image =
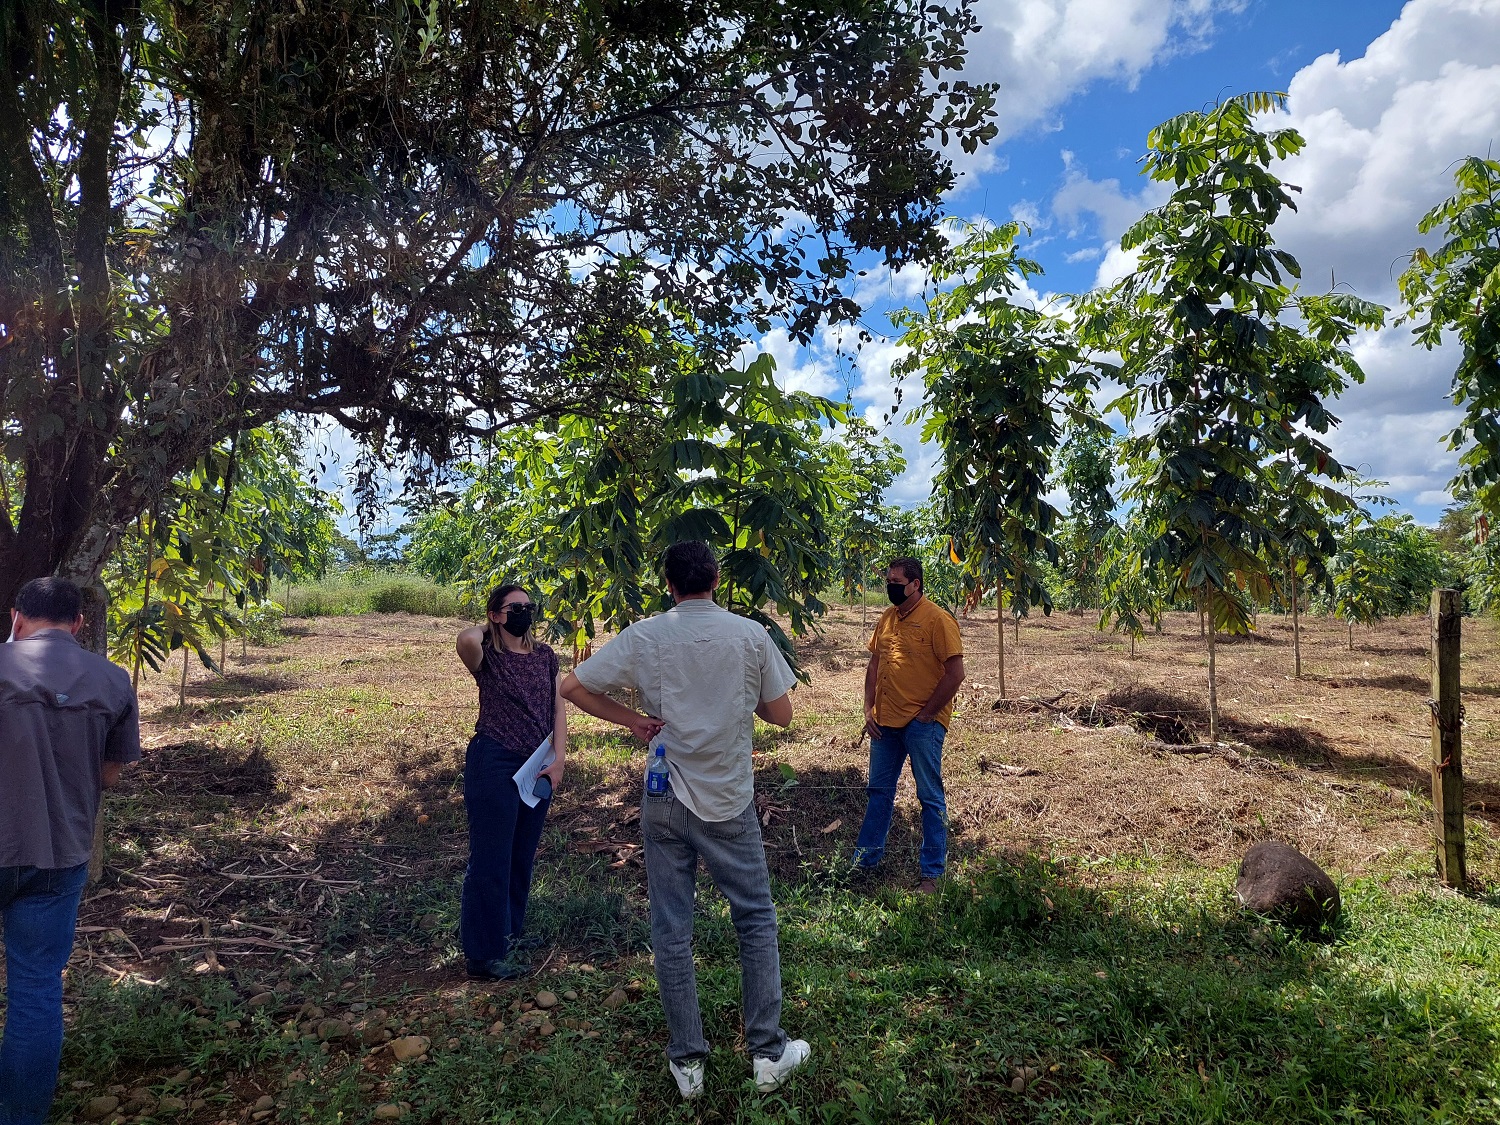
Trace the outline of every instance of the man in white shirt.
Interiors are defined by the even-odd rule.
[[[562,695],[585,712],[626,728],[646,742],[661,733],[671,783],[665,793],[643,793],[641,813],[656,975],[669,1029],[668,1064],[684,1099],[702,1094],[709,1046],[703,1033],[691,944],[697,863],[701,855],[716,886],[728,898],[739,941],[745,1042],[752,1057],[757,1090],[772,1092],[811,1055],[805,1040],[789,1040],[780,1025],[782,997],[777,922],[754,799],[752,749],[753,715],[779,726],[790,725],[793,675],[763,626],[718,607],[711,599],[720,574],[717,560],[706,542],[674,543],[666,552],[665,573],[676,606],[669,612],[633,624],[563,679]],[[644,714],[631,710],[604,693],[627,690],[639,691]]]

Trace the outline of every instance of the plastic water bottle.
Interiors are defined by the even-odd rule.
[[[648,794],[659,795],[666,795],[669,791],[669,774],[668,765],[666,761],[664,745],[659,741],[654,745],[653,755],[646,774],[646,790]]]

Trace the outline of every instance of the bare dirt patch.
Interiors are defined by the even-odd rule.
[[[475,713],[474,686],[451,650],[459,621],[394,615],[292,622],[282,644],[232,656],[222,679],[191,663],[187,707],[179,710],[174,666],[142,684],[147,758],[111,800],[111,874],[84,904],[79,956],[121,971],[151,973],[171,962],[261,974],[351,948],[392,981],[440,979],[455,972],[453,901],[466,854],[460,765]],[[968,674],[944,756],[954,863],[1015,848],[1088,857],[1135,857],[1145,864],[1231,866],[1253,842],[1287,840],[1340,875],[1423,870],[1429,858],[1425,621],[1412,618],[1357,632],[1352,652],[1342,622],[1308,620],[1302,681],[1292,677],[1289,624],[1263,617],[1257,641],[1220,647],[1224,751],[1203,751],[1205,658],[1194,615],[1175,615],[1130,658],[1128,642],[1096,631],[1089,617],[1063,614],[1006,625],[1008,700],[998,703],[994,612],[962,620]],[[867,752],[860,719],[867,624],[861,609],[837,607],[799,650],[811,680],[794,694],[797,717],[789,732],[761,728],[756,745],[758,798],[772,870],[788,881],[836,867],[852,846],[863,813]],[[640,752],[614,731],[580,718],[567,777],[554,805],[540,866],[565,859],[577,893],[556,894],[552,964],[609,954],[629,958],[640,945],[643,903],[638,831]],[[1500,828],[1500,638],[1490,622],[1465,622],[1467,805],[1478,832],[1472,870],[1490,884],[1500,878],[1493,836]],[[909,773],[901,783],[886,880],[914,883],[921,822]],[[590,886],[591,870],[624,882],[623,897]]]
[[[996,708],[996,622],[993,612],[961,620],[968,676],[945,754],[945,775],[958,847],[983,851],[1019,844],[1101,856],[1129,853],[1168,863],[1185,858],[1217,866],[1233,863],[1252,842],[1284,839],[1341,873],[1354,874],[1423,862],[1428,846],[1427,621],[1410,618],[1356,630],[1353,652],[1343,623],[1314,617],[1303,624],[1304,679],[1293,677],[1290,622],[1263,616],[1254,639],[1219,646],[1222,737],[1238,747],[1237,755],[1179,754],[1168,747],[1201,742],[1206,736],[1206,656],[1194,614],[1171,614],[1161,636],[1147,636],[1131,660],[1128,641],[1096,631],[1088,617],[1066,614],[1022,621],[1018,637],[1006,622],[1008,700]],[[1500,671],[1500,637],[1490,621],[1465,621],[1466,759],[1470,815],[1490,833],[1497,828],[1500,710],[1489,693]],[[859,609],[836,609],[819,652],[834,652],[846,668],[815,665],[805,708],[847,732],[840,758],[857,767],[864,751],[854,750],[863,664]],[[910,778],[906,778],[896,830],[913,857],[920,833]],[[1476,866],[1492,880],[1498,872],[1488,852]]]

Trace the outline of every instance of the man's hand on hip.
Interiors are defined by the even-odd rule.
[[[647,743],[660,732],[664,725],[662,721],[636,712],[606,695],[589,691],[579,680],[574,672],[570,672],[563,678],[559,689],[562,696],[586,713],[627,729],[636,737]]]
[[[625,724],[634,736],[644,742],[648,743],[657,736],[664,727],[664,723],[661,720],[642,715],[636,715],[631,721]]]

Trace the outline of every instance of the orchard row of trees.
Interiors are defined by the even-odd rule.
[[[974,7],[907,0],[710,0],[695,5],[346,0],[292,6],[161,0],[20,0],[0,21],[0,602],[31,576],[62,572],[102,599],[106,573],[117,590],[116,626],[137,665],[178,639],[212,637],[230,602],[252,604],[275,551],[231,529],[243,443],[275,426],[330,419],[363,443],[356,481],[365,501],[395,465],[424,504],[413,552],[476,586],[500,571],[535,577],[577,643],[660,603],[651,559],[672,538],[702,534],[728,551],[725,597],[739,612],[807,627],[827,590],[856,585],[886,537],[877,502],[897,460],[876,432],[856,430],[845,405],[779,389],[767,360],[736,362],[746,336],[782,323],[800,343],[824,326],[857,323],[856,265],[925,268],[939,284],[932,301],[904,316],[905,378],[922,380],[926,434],[942,453],[930,528],[960,600],[994,596],[1017,612],[1052,604],[1044,577],[1065,546],[1092,561],[1081,581],[1127,625],[1145,612],[1133,586],[1192,600],[1219,629],[1242,630],[1274,586],[1321,583],[1348,474],[1328,455],[1329,405],[1359,373],[1346,345],[1385,312],[1345,294],[1303,294],[1270,229],[1293,195],[1270,167],[1302,146],[1295,132],[1259,128],[1280,98],[1256,94],[1171,120],[1150,135],[1146,171],[1174,192],[1125,236],[1138,265],[1118,286],[1045,310],[1017,301],[1018,279],[1040,272],[1018,252],[1019,227],[976,231],[955,247],[940,228],[955,148],[973,152],[996,134],[994,89],[960,79]],[[1475,158],[1459,168],[1457,194],[1423,221],[1442,243],[1414,257],[1401,285],[1422,344],[1456,333],[1463,485],[1492,517],[1500,484],[1497,358],[1500,164]],[[1110,454],[1083,491],[1118,481],[1129,519],[1118,529],[1099,506],[1064,526],[1045,491],[1062,443]],[[1116,451],[1101,420],[1112,409],[1126,424]]]
[[[232,0],[15,0],[0,16],[0,608],[28,578],[60,572],[102,597],[101,577],[126,536],[214,451],[277,419],[331,419],[363,443],[360,478],[366,498],[396,465],[422,488],[481,440],[547,420],[604,419],[640,394],[642,372],[663,372],[646,401],[661,404],[686,347],[707,372],[722,372],[745,331],[782,323],[801,341],[823,324],[855,321],[854,258],[898,266],[932,261],[944,248],[937,224],[955,150],[973,152],[996,134],[994,90],[961,79],[973,1],[849,0],[514,4],[511,0],[322,0],[314,4],[245,4]]]
[[[797,632],[819,613],[823,590],[859,591],[882,556],[920,546],[935,565],[930,590],[967,606],[993,595],[1001,611],[1002,691],[1004,619],[1062,603],[1100,609],[1101,623],[1138,638],[1172,605],[1196,606],[1207,622],[1210,713],[1215,714],[1215,636],[1248,631],[1260,606],[1327,608],[1354,624],[1414,610],[1452,569],[1430,535],[1406,518],[1380,515],[1327,446],[1336,398],[1363,375],[1349,350],[1356,333],[1384,325],[1388,310],[1346,293],[1303,293],[1298,262],[1274,243],[1272,227],[1295,193],[1271,168],[1303,147],[1296,132],[1261,128],[1281,98],[1257,93],[1168,121],[1149,135],[1146,173],[1172,186],[1171,196],[1124,235],[1137,267],[1115,286],[1044,310],[1017,298],[1041,267],[1021,254],[1019,224],[971,229],[931,267],[936,290],[922,308],[902,312],[900,378],[922,381],[921,404],[907,416],[942,453],[920,537],[881,503],[882,491],[903,467],[893,446],[839,403],[779,390],[766,355],[740,370],[703,368],[700,354],[683,348],[667,376],[655,369],[601,418],[566,416],[491,441],[464,494],[424,511],[413,527],[412,559],[431,575],[481,587],[505,574],[535,586],[575,646],[663,604],[663,590],[644,564],[654,548],[691,533],[727,550],[725,603],[764,622],[790,648],[766,610],[774,605]],[[1404,280],[1424,341],[1447,313],[1430,295],[1455,282],[1433,278],[1465,253],[1448,243],[1438,254],[1417,256]],[[1484,460],[1466,452],[1463,478],[1477,516],[1497,498]],[[1466,561],[1476,600],[1489,602],[1487,542]],[[1483,410],[1454,439],[1486,432]],[[1047,498],[1060,488],[1070,497],[1066,518]],[[1459,173],[1466,192],[1478,166],[1470,161]],[[1118,438],[1105,417],[1124,420]],[[1452,201],[1433,214],[1456,215]]]
[[[939,264],[936,278],[955,282],[901,320],[908,354],[897,371],[924,381],[926,430],[944,454],[935,493],[943,523],[965,560],[963,579],[972,599],[992,589],[1000,607],[1051,606],[1038,565],[1060,561],[1059,514],[1048,501],[1046,467],[1068,424],[1083,442],[1103,440],[1106,414],[1124,422],[1116,463],[1130,517],[1113,528],[1090,499],[1105,477],[1079,450],[1063,474],[1076,491],[1070,548],[1097,565],[1104,623],[1138,636],[1164,605],[1187,598],[1206,620],[1210,737],[1217,739],[1216,635],[1250,631],[1255,607],[1272,599],[1279,580],[1293,615],[1296,671],[1301,674],[1299,613],[1305,587],[1319,588],[1350,624],[1406,608],[1440,576],[1411,545],[1416,528],[1369,517],[1353,496],[1353,479],[1328,448],[1335,399],[1364,376],[1349,349],[1357,333],[1384,326],[1388,310],[1347,293],[1307,294],[1296,259],[1275,244],[1273,226],[1298,189],[1278,179],[1272,166],[1303,149],[1298,132],[1261,126],[1284,103],[1281,95],[1258,93],[1170,119],[1149,135],[1145,173],[1172,189],[1167,203],[1146,213],[1121,239],[1135,267],[1109,288],[1040,311],[1015,296],[1040,268],[1019,254],[1017,224],[973,232]],[[1442,230],[1447,239],[1436,252],[1414,254],[1401,286],[1420,342],[1434,347],[1445,329],[1457,329],[1463,353],[1453,392],[1466,414],[1450,440],[1462,452],[1459,485],[1490,513],[1500,504],[1499,406],[1500,163],[1474,158],[1457,170],[1458,193],[1423,219],[1422,231]]]
[[[109,592],[107,623],[111,657],[131,670],[136,683],[144,666],[158,672],[172,651],[182,650],[182,683],[185,687],[189,650],[208,668],[220,670],[230,636],[261,635],[279,620],[280,608],[272,599],[272,584],[322,576],[331,565],[341,536],[336,522],[343,509],[336,497],[312,486],[300,460],[296,436],[284,427],[274,425],[251,430],[209,450],[194,468],[177,476],[121,537],[103,575]]]

